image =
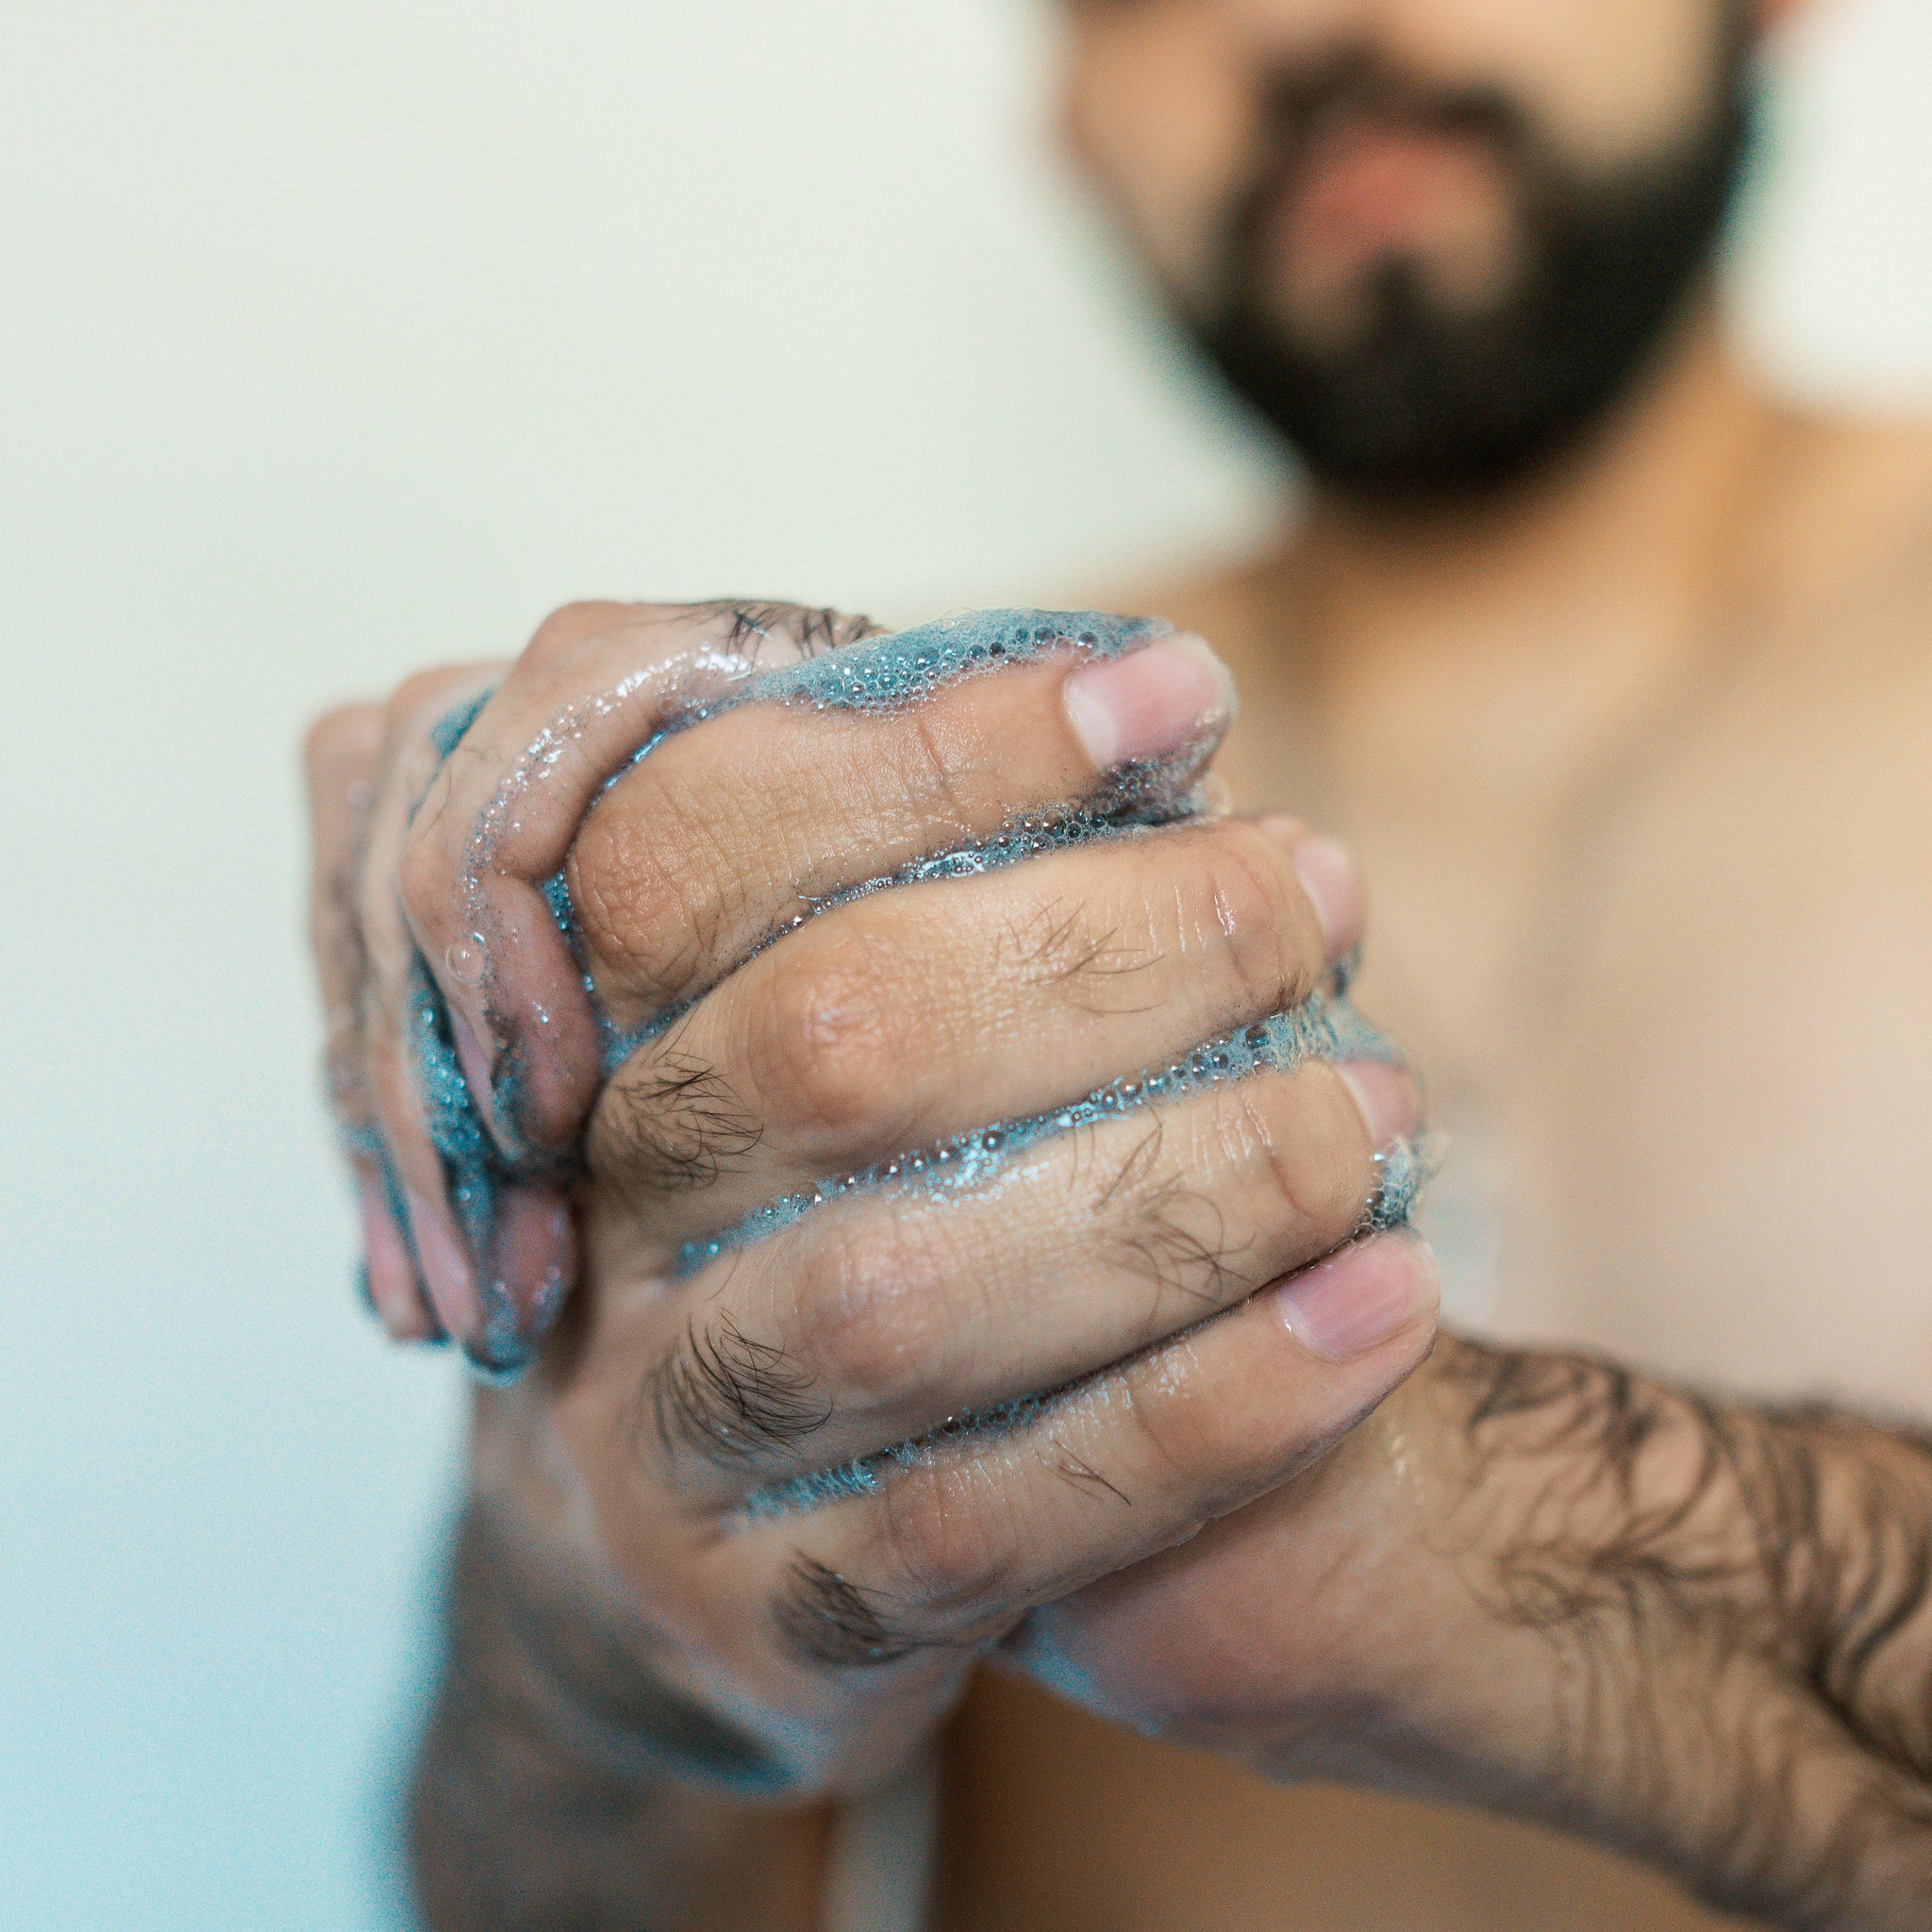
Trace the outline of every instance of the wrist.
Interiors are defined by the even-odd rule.
[[[471,1501],[458,1528],[451,1577],[444,1674],[418,1757],[408,1819],[413,1863],[426,1922],[437,1929],[496,1926],[513,1901],[522,1924],[575,1924],[618,1909],[672,1927],[807,1927],[814,1923],[829,1814],[822,1807],[770,1803],[760,1757],[702,1709],[667,1697],[600,1641],[591,1625],[480,1502]]]
[[[501,1645],[514,1666],[521,1702],[552,1748],[603,1771],[751,1802],[799,1807],[850,1796],[891,1779],[915,1758],[964,1690],[974,1653],[956,1646],[928,1646],[874,1668],[844,1668],[787,1656],[774,1629],[778,1601],[751,1591],[719,1590],[714,1535],[666,1492],[640,1499],[627,1454],[610,1455],[608,1427],[576,1440],[558,1403],[530,1385],[478,1393],[469,1526],[487,1573]]]
[[[1374,1488],[1375,1560],[1362,1585],[1394,1625],[1379,1648],[1400,1667],[1370,1671],[1373,1776],[1440,1797],[1508,1809],[1580,1832],[1671,1868],[1711,1903],[1789,1923],[1849,1927],[1907,1925],[1932,1899],[1932,1792],[1925,1780],[1932,1708],[1932,1456],[1907,1437],[1827,1412],[1784,1413],[1698,1397],[1581,1357],[1498,1352],[1450,1340],[1379,1419],[1389,1478]]]

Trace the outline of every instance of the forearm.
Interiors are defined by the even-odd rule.
[[[1667,1865],[1713,1903],[1805,1927],[1920,1928],[1932,1919],[1932,1455],[1916,1437],[1823,1410],[1781,1411],[1701,1398],[1582,1357],[1503,1353],[1446,1341],[1436,1361],[1396,1405],[1391,1426],[1410,1431],[1407,1477],[1389,1486],[1395,1508],[1420,1517],[1405,1580],[1416,1669],[1376,1745],[1390,1777],[1572,1827]]]
[[[551,1585],[479,1504],[470,1505],[459,1531],[450,1582],[444,1674],[419,1755],[409,1803],[409,1839],[422,1911],[435,1932],[538,1932],[594,1926],[601,1932],[808,1932],[816,1924],[825,1812],[760,1799],[767,1768],[758,1746],[691,1704],[655,1686],[624,1651]]]

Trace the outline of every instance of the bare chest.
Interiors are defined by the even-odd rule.
[[[1932,722],[1918,698],[1846,691],[1830,678],[1770,678],[1710,721],[1650,780],[1612,798],[1568,851],[1551,833],[1548,799],[1498,800],[1480,770],[1429,783],[1345,773],[1346,823],[1370,881],[1373,911],[1362,1003],[1412,1047],[1451,1146],[1426,1221],[1443,1257],[1451,1312],[1479,1327],[1601,1348],[1675,1374],[1770,1392],[1829,1392],[1932,1413]],[[1322,814],[1251,742],[1240,790]]]

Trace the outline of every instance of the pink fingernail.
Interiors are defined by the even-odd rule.
[[[1260,828],[1289,850],[1298,878],[1314,910],[1324,936],[1325,956],[1331,963],[1343,958],[1360,941],[1365,921],[1365,902],[1357,868],[1346,848],[1334,840],[1309,832],[1301,822],[1282,813],[1268,813],[1258,821]]]
[[[575,1234],[567,1195],[510,1186],[500,1195],[488,1259],[492,1278],[492,1307],[499,1297],[513,1315],[517,1337],[525,1343],[539,1339],[550,1328],[575,1271]]]
[[[1432,1319],[1440,1300],[1440,1271],[1430,1249],[1410,1236],[1391,1236],[1353,1245],[1303,1272],[1276,1289],[1277,1306],[1288,1327],[1309,1351],[1329,1360],[1344,1360],[1375,1349],[1418,1323]]]
[[[1225,730],[1235,716],[1235,694],[1231,675],[1202,639],[1185,634],[1164,639],[1121,658],[1085,665],[1072,674],[1062,687],[1063,707],[1074,734],[1097,770],[1165,757]]]
[[[1370,1136],[1372,1149],[1378,1153],[1415,1129],[1421,1108],[1414,1080],[1402,1069],[1382,1060],[1359,1059],[1338,1063],[1335,1069],[1356,1102]]]
[[[480,1116],[493,1126],[493,1091],[491,1083],[492,1057],[486,1051],[476,1031],[460,1011],[451,1008],[451,1028],[453,1043],[471,1100]]]
[[[445,1328],[455,1337],[468,1338],[480,1326],[482,1311],[474,1271],[462,1247],[439,1212],[423,1197],[411,1190],[407,1196],[411,1234],[417,1257],[432,1305]]]
[[[388,1332],[398,1340],[410,1339],[425,1331],[427,1324],[417,1296],[416,1272],[400,1231],[390,1213],[378,1184],[365,1177],[358,1182],[365,1268],[371,1302]]]

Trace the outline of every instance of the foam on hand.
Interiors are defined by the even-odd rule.
[[[1215,1041],[1163,1067],[1144,1069],[1038,1116],[995,1124],[772,1203],[683,1253],[686,1272],[792,1222],[824,1201],[860,1190],[916,1187],[943,1195],[996,1184],[1039,1141],[1184,1092],[1315,1058],[1397,1058],[1391,1043],[1355,1012],[1339,973],[1300,1006]],[[738,679],[678,708],[608,775],[604,790],[668,737],[750,703],[789,704],[822,709],[883,712],[918,703],[965,678],[1070,648],[1094,657],[1112,657],[1172,630],[1163,620],[1081,612],[996,609],[974,612],[858,642]],[[1094,838],[1133,837],[1200,811],[1191,768],[1129,768],[1115,774],[1101,793],[1064,814],[1014,820],[991,838],[969,840],[812,904],[762,943],[834,907],[894,886],[980,873]],[[447,1171],[450,1198],[476,1255],[488,1255],[499,1191],[515,1174],[481,1120],[456,1052],[447,1007],[426,966],[417,961],[412,1030],[428,1131]],[[1420,1190],[1424,1166],[1406,1145],[1378,1158],[1379,1182],[1363,1230],[1393,1226],[1406,1220]],[[484,1283],[485,1328],[475,1351],[497,1374],[515,1374],[535,1346],[502,1296]],[[677,1005],[626,1032],[601,1019],[606,1074],[685,1010]],[[443,719],[434,738],[447,758],[487,701],[480,697]],[[545,883],[551,913],[575,947],[577,926],[562,873]],[[387,1183],[402,1225],[400,1194],[384,1160]]]

